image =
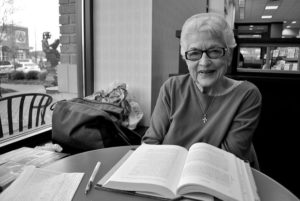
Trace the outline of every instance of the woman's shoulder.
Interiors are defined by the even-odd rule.
[[[249,81],[245,80],[241,81],[235,81],[236,84],[233,90],[232,91],[236,93],[243,94],[252,94],[259,97],[261,96],[260,90],[258,88],[255,84]]]
[[[185,74],[181,75],[177,75],[170,77],[166,80],[164,84],[166,85],[173,86],[173,87],[176,86],[181,86],[188,83],[192,81],[192,80],[189,74]]]
[[[165,90],[171,92],[169,93],[176,92],[185,92],[190,89],[191,86],[193,82],[192,79],[189,74],[185,74],[183,75],[178,75],[170,77],[165,81],[162,87]]]
[[[243,81],[241,81],[240,87],[244,90],[255,91],[259,91],[258,87],[253,83],[249,81],[245,80]]]

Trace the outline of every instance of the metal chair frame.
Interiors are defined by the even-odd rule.
[[[7,113],[8,121],[8,125],[9,135],[13,135],[15,131],[14,132],[13,123],[13,113],[12,115],[13,110],[12,108],[17,106],[13,104],[12,105],[13,100],[18,99],[20,99],[19,103],[18,120],[19,127],[18,131],[21,132],[23,131],[23,127],[24,123],[26,124],[23,117],[24,113],[24,105],[25,99],[31,98],[29,106],[28,118],[27,127],[29,129],[33,128],[33,126],[37,127],[41,125],[45,124],[45,116],[47,107],[52,103],[53,99],[51,95],[40,93],[26,93],[22,94],[19,94],[6,97],[0,98],[0,102],[1,104],[6,102]],[[0,139],[4,136],[2,123],[1,118],[1,113],[0,115]],[[34,118],[34,110],[36,110],[35,117],[35,123],[34,121],[33,116]],[[35,124],[33,125],[34,122]]]

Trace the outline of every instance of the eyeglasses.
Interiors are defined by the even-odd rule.
[[[201,59],[204,52],[205,52],[208,57],[208,58],[212,59],[216,59],[224,56],[226,51],[227,51],[227,48],[219,47],[215,47],[205,50],[190,50],[185,52],[185,58],[188,60],[193,61],[197,61]]]

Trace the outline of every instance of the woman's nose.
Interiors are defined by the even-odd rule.
[[[201,58],[199,61],[198,65],[206,65],[210,64],[211,60],[210,59],[204,51]]]

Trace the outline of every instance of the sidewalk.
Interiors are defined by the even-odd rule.
[[[22,93],[46,93],[46,90],[43,85],[29,85],[15,84],[11,84],[1,83],[1,87],[3,88],[12,89],[16,91],[16,92],[7,93],[3,93],[1,97],[5,97]],[[53,103],[63,99],[69,99],[77,97],[77,94],[71,93],[63,93],[59,92],[57,93],[49,93],[49,95],[53,97]],[[2,119],[3,132],[8,134],[8,126],[7,117],[5,117],[5,113],[7,115],[6,104],[1,102],[0,107],[0,112]],[[12,113],[16,116],[13,116],[13,123],[14,129],[18,129],[18,121],[19,123],[18,116],[18,106],[13,108],[15,111]],[[52,109],[51,111],[48,107],[45,118],[46,124],[48,124],[52,122]],[[24,122],[25,120],[24,126],[27,126],[27,120],[28,112],[25,108],[24,113]],[[24,130],[26,130],[25,127]],[[17,104],[19,103],[14,103]]]
[[[1,83],[1,87],[3,88],[12,89],[16,91],[16,92],[7,93],[3,93],[1,97],[5,97],[17,94],[24,93],[29,93],[33,92],[38,93],[46,93],[46,90],[43,85],[31,85],[15,84],[11,84]],[[57,92],[59,93],[54,93],[48,94],[52,96],[54,100],[53,102],[64,99],[68,99],[72,98],[77,97],[77,94],[71,93]]]

